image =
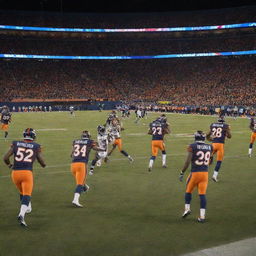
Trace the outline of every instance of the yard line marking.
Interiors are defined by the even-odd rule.
[[[66,131],[69,129],[65,128],[45,128],[41,129],[36,129],[36,131]]]

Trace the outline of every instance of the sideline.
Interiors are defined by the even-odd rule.
[[[215,247],[206,249],[191,253],[187,254],[183,254],[182,256],[251,256],[256,255],[256,237],[252,238],[246,239],[231,243]]]

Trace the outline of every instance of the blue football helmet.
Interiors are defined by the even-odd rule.
[[[23,133],[23,135],[24,139],[28,140],[32,140],[36,139],[36,133],[34,129],[32,128],[26,128]]]
[[[197,131],[194,135],[195,141],[205,141],[206,135],[202,132],[204,131]]]
[[[81,138],[84,139],[90,139],[91,136],[89,131],[85,130],[82,132]]]

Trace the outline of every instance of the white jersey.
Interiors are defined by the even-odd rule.
[[[119,125],[115,126],[110,125],[109,128],[109,132],[110,136],[114,137],[116,140],[116,138],[120,138],[120,126]]]
[[[137,115],[140,119],[142,116],[142,111],[141,110],[137,110]]]
[[[108,136],[107,134],[103,134],[103,135],[98,134],[97,139],[99,147],[105,150],[106,152],[108,149]]]

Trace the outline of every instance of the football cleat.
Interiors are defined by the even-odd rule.
[[[100,167],[102,163],[101,160],[101,159],[97,161],[96,164],[97,167]]]
[[[89,172],[89,175],[93,175],[94,173],[93,169],[92,171],[91,169]]]
[[[162,165],[162,168],[167,168],[167,165]]]
[[[83,204],[82,206],[78,201],[72,201],[72,203],[75,207],[82,208],[83,208]]]
[[[132,163],[134,160],[131,156],[128,156],[129,161]]]
[[[152,171],[152,167],[149,167],[148,170],[150,173]]]
[[[197,221],[200,223],[204,223],[205,222],[205,218],[202,218],[198,217]]]
[[[248,154],[248,157],[251,158],[251,154]]]
[[[182,216],[182,218],[186,218],[187,216],[191,214],[191,210],[185,210]]]
[[[19,224],[23,227],[27,227],[27,225],[24,219],[24,216],[23,218],[20,214],[17,219],[18,219]]]
[[[214,182],[218,182],[218,181],[217,177],[213,176],[212,179]]]

